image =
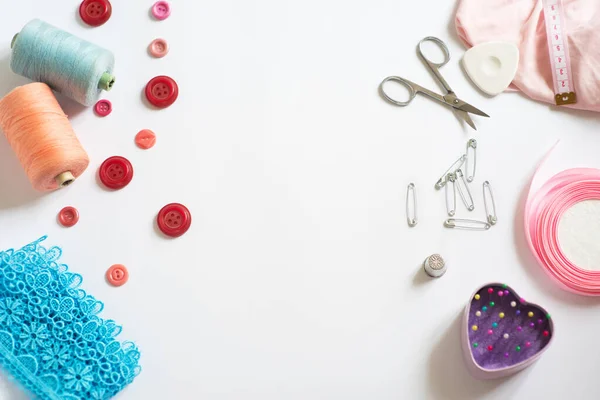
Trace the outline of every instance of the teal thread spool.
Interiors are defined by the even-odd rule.
[[[114,66],[114,57],[111,52],[59,29],[38,19],[34,19],[24,26],[22,30],[14,36],[11,44],[12,52],[10,66],[14,72],[30,79],[48,84],[51,88],[84,105],[91,106],[98,100],[102,90],[110,91],[116,79],[112,73]]]

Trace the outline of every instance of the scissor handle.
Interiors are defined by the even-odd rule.
[[[400,77],[396,76],[389,76],[382,81],[379,87],[379,91],[384,99],[394,105],[403,107],[408,105],[415,97],[417,92],[416,84],[410,81]],[[399,101],[392,98],[384,91],[384,85],[389,81],[397,82],[402,85],[408,89],[409,93],[409,97],[407,101]]]
[[[429,64],[436,67],[436,68],[440,68],[448,63],[450,59],[450,55],[449,50],[446,44],[440,38],[429,36],[424,38],[418,43],[417,50],[420,57]],[[424,42],[433,42],[437,45],[443,50],[444,54],[444,61],[440,63],[434,62],[427,58],[427,57],[423,52],[421,47]]]

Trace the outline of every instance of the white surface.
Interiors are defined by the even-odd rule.
[[[135,340],[141,348],[143,372],[119,399],[287,399],[591,399],[600,397],[600,385],[596,384],[600,299],[583,298],[559,290],[534,262],[523,240],[522,209],[527,184],[537,163],[558,137],[563,140],[539,175],[541,179],[570,166],[599,167],[600,125],[597,114],[555,109],[513,93],[488,99],[473,88],[458,65],[464,49],[457,41],[451,21],[454,5],[445,3],[374,0],[370,2],[258,0],[174,1],[172,17],[160,23],[148,18],[152,1],[113,1],[113,18],[103,27],[88,29],[76,21],[77,2],[23,0],[12,3],[0,27],[0,95],[27,81],[8,70],[9,39],[28,21],[36,16],[113,50],[117,59],[117,83],[108,96],[115,111],[104,119],[63,100],[91,162],[89,170],[70,187],[44,196],[33,192],[4,138],[0,140],[0,248],[19,247],[45,234],[65,251],[63,260],[85,277],[84,287],[106,304],[103,314],[125,325],[121,338]],[[552,348],[532,367],[508,380],[481,383],[469,377],[461,357],[458,318],[475,287],[490,281],[506,281],[525,297],[548,308],[556,322],[557,336]],[[479,133],[461,126],[451,111],[420,96],[407,108],[392,107],[378,96],[377,87],[382,78],[395,73],[438,92],[438,87],[415,53],[416,42],[430,34],[447,40],[453,59],[441,72],[461,98],[493,116],[489,119],[473,116]],[[473,185],[477,209],[467,214],[458,204],[458,215],[483,218],[481,184],[486,178],[492,183],[499,213],[499,223],[486,233],[452,231],[442,227],[445,214],[443,192],[434,192],[433,183],[462,150],[471,135],[478,139],[477,177]],[[188,205],[195,219],[187,234],[175,240],[164,239],[153,226],[155,215],[163,205],[174,200]],[[119,192],[107,192],[96,181],[97,168],[108,155],[126,155],[136,168],[132,184]],[[142,90],[150,77],[165,73],[177,79],[181,90],[178,102],[164,111],[149,110],[142,101]],[[406,184],[416,182],[419,196],[419,225],[409,230],[405,216]],[[448,263],[448,273],[439,279],[429,279],[421,269],[424,258],[438,251]],[[113,289],[104,282],[104,272],[113,262],[127,265],[131,275],[128,285]],[[56,213],[65,205],[77,206],[82,216],[76,227],[65,229],[56,224]],[[156,147],[146,152],[135,148],[134,136],[140,128],[152,128],[159,136]],[[172,47],[168,57],[156,60],[145,51],[155,37],[165,37]],[[0,380],[0,399],[25,399],[12,385]]]
[[[466,51],[463,57],[462,62],[466,72],[475,85],[488,95],[494,96],[500,94],[510,85],[516,74],[519,63],[519,50],[517,46],[512,43],[499,41],[482,43],[473,47]]]

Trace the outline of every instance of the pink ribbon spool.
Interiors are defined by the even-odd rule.
[[[563,171],[550,179],[535,193],[529,192],[525,208],[525,233],[530,248],[539,263],[547,274],[565,289],[581,295],[594,296],[600,296],[600,271],[594,271],[580,268],[570,261],[562,251],[558,238],[558,229],[561,218],[565,211],[577,203],[587,200],[600,200],[600,170],[588,168],[576,168]]]

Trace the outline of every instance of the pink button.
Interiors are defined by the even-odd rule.
[[[101,99],[103,100],[100,100],[95,104],[94,109],[97,115],[104,117],[110,114],[112,110],[112,105],[110,101],[105,99]]]
[[[165,56],[169,51],[169,46],[166,40],[159,38],[160,39],[156,39],[150,43],[149,47],[149,51],[152,56],[157,58],[161,58]]]
[[[143,149],[149,149],[155,145],[156,141],[156,137],[153,131],[147,129],[143,129],[137,133],[135,138],[135,142],[137,146]]]
[[[155,18],[159,20],[163,20],[169,17],[171,12],[169,3],[165,1],[157,1],[152,7],[152,13]]]
[[[115,264],[108,269],[106,273],[106,278],[111,285],[118,287],[124,285],[128,281],[129,275],[127,268],[121,264]]]

